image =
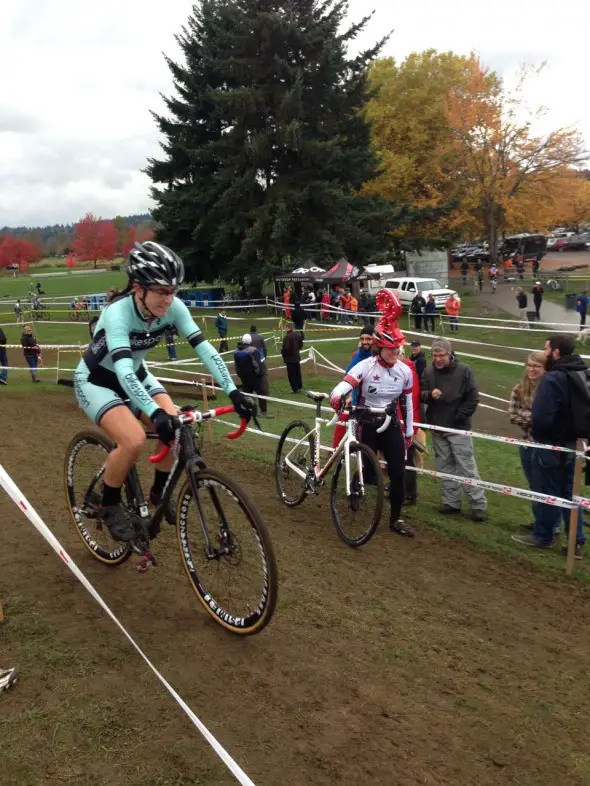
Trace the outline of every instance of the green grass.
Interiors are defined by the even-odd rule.
[[[435,511],[439,499],[438,480],[420,477],[420,523],[439,531],[447,537],[462,539],[485,551],[521,559],[556,573],[563,572],[563,561],[557,553],[538,553],[533,550],[523,550],[509,538],[519,530],[519,525],[531,519],[530,505],[525,501],[489,492],[490,523],[483,527],[463,518],[441,516]],[[491,331],[487,328],[463,329],[458,336],[497,345],[498,349],[455,342],[455,349],[473,369],[481,392],[508,399],[512,387],[521,378],[527,352],[506,349],[505,345],[541,349],[543,342],[538,331],[511,332]],[[525,484],[516,447],[475,439],[476,456],[481,476],[496,483],[521,486]],[[341,331],[310,328],[306,333],[306,346],[318,339],[333,339],[315,346],[340,368],[345,368],[355,347],[359,327],[348,331]],[[252,435],[227,447],[232,453],[249,461],[262,463],[268,472],[272,464],[277,441]],[[39,323],[35,327],[39,342],[73,343],[79,340],[84,345],[87,340],[87,326],[78,324],[58,325]],[[291,419],[301,418],[312,426],[315,412],[273,402],[268,406],[275,419],[262,422],[266,430],[278,435]],[[480,409],[473,428],[498,434],[521,436],[509,423],[507,414]],[[230,348],[234,347],[237,339],[256,320],[260,331],[274,330],[280,339],[275,319],[263,322],[262,317],[270,315],[265,311],[230,322]],[[316,368],[309,362],[302,367],[305,387],[329,392],[339,378],[339,374]],[[285,376],[271,372],[271,394],[277,398],[294,399]],[[28,372],[10,372],[8,390],[32,390]],[[200,391],[178,386],[173,393],[179,401],[200,400]],[[518,360],[522,367],[465,357],[469,353]],[[465,296],[463,314],[482,314],[482,308],[472,296]],[[35,386],[34,391],[55,395],[73,395],[52,384]],[[204,312],[212,316],[215,311],[199,312],[199,322],[210,337],[215,338],[211,320],[203,320]],[[61,355],[60,364],[74,369],[79,355],[75,353]],[[9,343],[19,342],[21,326],[5,327]],[[184,375],[165,369],[154,369],[155,374],[190,380],[193,375]],[[166,348],[160,346],[150,354],[150,361],[166,361]],[[178,345],[178,358],[189,358],[194,355],[188,346]],[[506,405],[482,397],[481,401],[504,411]],[[40,372],[40,377],[54,383],[55,371]],[[214,432],[218,441],[226,426],[214,425]],[[269,367],[282,365],[281,358],[269,359]],[[331,432],[324,431],[323,444],[331,444]],[[46,351],[47,365],[55,363],[55,356]],[[277,354],[278,348],[274,341],[270,344],[270,355]],[[349,335],[350,341],[333,340]],[[430,457],[425,466],[435,468]],[[303,397],[299,401],[311,403]],[[425,339],[425,352],[429,355]]]
[[[79,273],[40,278],[33,271],[32,275],[0,278],[0,312],[13,312],[12,300],[17,299],[26,300],[30,284],[39,281],[47,294],[41,299],[51,301],[52,297],[61,296],[70,296],[105,292],[110,287],[118,287],[123,288],[126,284],[126,278],[123,272],[110,271],[95,273],[90,269],[85,273]]]

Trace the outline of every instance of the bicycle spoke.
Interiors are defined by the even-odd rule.
[[[223,475],[212,470],[205,470],[196,474],[193,484],[185,484],[179,498],[179,541],[184,563],[194,588],[209,612],[230,629],[243,633],[254,632],[268,623],[276,597],[276,581],[274,559],[266,531],[254,508],[235,484]],[[196,486],[197,499],[193,495],[192,485]]]
[[[102,439],[89,434],[83,434],[73,439],[66,456],[66,488],[68,501],[73,519],[80,537],[93,556],[104,562],[111,564],[118,564],[127,558],[130,553],[128,546],[113,539],[108,530],[97,517],[102,495],[102,468],[108,454],[108,448]]]
[[[347,545],[358,546],[367,542],[373,535],[379,523],[383,504],[384,493],[382,472],[374,454],[367,446],[352,442],[350,449],[350,488],[347,490],[344,455],[335,469],[332,485],[332,516],[338,534]]]
[[[314,449],[314,434],[306,424],[299,420],[288,425],[281,436],[277,449],[275,460],[275,481],[279,499],[288,506],[296,506],[304,500],[307,494],[310,477],[313,473]]]

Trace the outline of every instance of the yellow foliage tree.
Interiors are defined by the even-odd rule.
[[[367,192],[379,194],[393,202],[406,204],[417,214],[424,213],[426,221],[417,220],[399,227],[395,233],[397,239],[411,241],[416,234],[426,234],[432,238],[450,238],[464,234],[470,236],[482,231],[478,220],[474,215],[471,196],[455,176],[453,161],[456,157],[453,148],[454,137],[447,117],[449,91],[468,90],[473,71],[474,54],[468,57],[430,50],[413,54],[399,64],[392,58],[377,59],[370,69],[371,98],[364,111],[371,124],[373,146],[382,161],[382,173],[364,187]],[[429,209],[439,210],[447,207],[444,217],[431,220]],[[491,91],[497,86],[497,78],[492,73],[484,77]]]
[[[492,258],[495,258],[498,238],[509,226],[528,221],[538,226],[552,223],[549,212],[563,194],[569,169],[588,158],[579,133],[575,129],[562,128],[545,135],[534,135],[532,129],[544,110],[529,111],[522,95],[526,81],[531,75],[531,69],[523,69],[514,93],[509,94],[499,81],[491,89],[487,71],[475,57],[469,63],[471,71],[466,89],[462,86],[454,87],[448,92],[447,119],[453,135],[453,161],[462,184],[470,192],[475,211],[485,229]],[[536,208],[538,216],[534,219],[530,212]]]

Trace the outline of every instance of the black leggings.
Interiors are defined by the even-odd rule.
[[[380,434],[377,433],[377,426],[363,424],[361,428],[361,441],[372,449],[376,454],[379,450],[386,461],[390,487],[389,494],[391,513],[391,521],[396,521],[400,518],[405,491],[404,477],[405,471],[405,450],[404,441],[400,426],[396,420],[390,424],[386,431]]]

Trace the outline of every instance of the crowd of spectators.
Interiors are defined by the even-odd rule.
[[[413,373],[414,421],[428,424],[436,471],[440,474],[440,514],[460,516],[465,499],[472,521],[484,524],[488,517],[486,492],[473,482],[480,478],[474,454],[473,440],[469,434],[473,417],[479,405],[478,387],[472,370],[457,357],[449,340],[437,337],[431,344],[431,363],[427,361],[419,341],[412,341],[408,356],[401,352],[397,361],[409,365]],[[513,387],[508,411],[510,422],[520,429],[519,437],[532,446],[520,446],[519,452],[524,478],[532,491],[551,497],[571,499],[574,479],[576,432],[573,414],[576,404],[573,398],[571,375],[577,374],[590,392],[590,371],[575,350],[575,340],[569,335],[556,335],[546,340],[544,350],[531,353],[526,362],[521,381]],[[571,509],[533,501],[531,521],[521,523],[522,534],[512,536],[520,545],[544,549],[556,545],[563,522],[565,533],[569,532]],[[421,440],[414,440],[406,454],[405,506],[415,504],[418,496],[418,476],[411,468],[416,466],[417,445],[426,440],[420,431]],[[374,353],[371,328],[363,330],[347,368],[347,373]],[[580,560],[585,540],[581,509],[576,534],[576,558]],[[340,424],[335,428],[333,446],[339,443],[344,433],[344,426]],[[536,444],[545,444],[567,448],[565,452],[542,448]],[[358,402],[358,388],[352,392],[352,405]],[[463,483],[456,478],[464,478],[469,482]]]

